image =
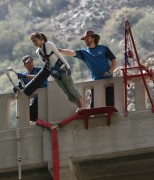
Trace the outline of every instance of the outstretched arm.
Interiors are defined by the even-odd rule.
[[[22,79],[27,78],[28,80],[32,80],[35,76],[36,75],[30,75],[23,73],[17,73],[17,75],[19,79],[22,78]]]
[[[60,53],[66,56],[76,56],[76,52],[74,50],[66,49],[58,49]]]
[[[58,50],[54,43],[50,42],[48,42],[48,43],[50,50],[52,50],[57,57],[58,58],[66,65],[67,69],[70,69],[70,66],[66,60],[61,54]]]

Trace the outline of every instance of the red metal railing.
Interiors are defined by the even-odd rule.
[[[128,20],[125,20],[125,55],[124,53],[125,59],[125,65],[124,69],[122,69],[123,74],[124,78],[125,90],[125,103],[124,101],[125,109],[125,116],[127,116],[128,112],[127,93],[128,78],[129,79],[135,78],[137,77],[141,77],[143,81],[145,89],[147,93],[149,100],[151,104],[152,110],[153,113],[154,111],[154,106],[153,101],[148,89],[145,78],[147,76],[149,76],[151,80],[152,78],[152,72],[151,68],[150,70],[140,63],[140,62],[136,47],[132,33],[130,25]],[[134,74],[128,74],[129,71],[133,71],[134,70],[138,70],[140,71]],[[131,59],[132,63],[132,67],[129,67],[130,65],[129,59]]]

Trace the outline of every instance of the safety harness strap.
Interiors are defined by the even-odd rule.
[[[64,63],[59,59],[58,59],[54,67],[50,68],[51,73],[51,77],[52,76],[59,79],[60,81],[61,77],[60,77],[57,75],[56,75],[54,71],[55,71],[59,72],[60,76],[62,73],[66,73],[66,71],[62,69],[61,68],[63,64],[64,66]],[[41,57],[43,57],[43,59],[44,63],[46,59],[47,61],[46,66],[47,66],[49,70],[49,64],[48,66],[49,62],[49,57],[55,52],[51,51],[51,52],[48,56],[46,52],[45,44],[43,44],[43,48],[44,56],[41,52],[39,48],[39,55],[40,53]]]
[[[45,43],[44,45],[43,43],[43,49],[44,55],[42,54],[40,49],[39,48],[39,53],[42,58],[43,56],[43,59],[44,63],[46,59],[48,63],[49,61],[49,57],[55,52],[51,51],[51,52],[48,56],[46,53]]]

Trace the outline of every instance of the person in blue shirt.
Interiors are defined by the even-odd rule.
[[[116,66],[116,58],[115,56],[107,46],[103,45],[98,45],[100,38],[100,36],[93,31],[89,30],[91,31],[86,31],[84,35],[81,39],[82,40],[84,40],[87,47],[83,48],[79,50],[61,49],[59,49],[59,52],[63,54],[63,55],[76,57],[76,58],[81,60],[85,62],[90,70],[91,76],[93,80],[104,79],[112,78],[113,76],[113,71],[115,70]],[[108,88],[107,93],[106,99],[108,99],[106,104],[108,105],[106,106],[114,106],[114,93],[113,86],[110,88]],[[93,107],[93,99],[92,102],[91,107]],[[93,96],[93,89],[92,91],[92,98]]]
[[[19,80],[20,78],[18,85],[17,85],[21,91],[24,87],[22,86],[25,85],[29,83],[39,72],[42,68],[43,67],[35,67],[34,63],[34,59],[29,55],[27,55],[23,57],[22,60],[27,71],[23,73],[17,73]],[[31,97],[30,102],[30,121],[36,121],[38,117],[38,98],[36,96],[32,96],[34,97]],[[40,89],[41,88],[47,87],[48,83],[48,80],[46,80],[40,85]],[[14,89],[14,93],[16,91],[15,87]]]

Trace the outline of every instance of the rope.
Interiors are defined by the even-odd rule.
[[[54,180],[60,180],[60,176],[59,161],[59,153],[58,140],[57,136],[58,134],[56,129],[52,129],[52,126],[54,126],[50,123],[39,119],[39,120],[36,121],[36,125],[41,126],[48,129],[49,130],[53,130],[51,131],[51,135],[52,143],[53,153],[52,158],[53,156],[53,164],[54,176]]]
[[[36,125],[47,128],[49,130],[51,130],[52,147],[53,152],[52,156],[53,160],[53,170],[54,180],[60,180],[60,171],[59,158],[59,154],[58,137],[58,133],[56,128],[55,127],[55,126],[48,122],[40,119],[39,118],[36,122]],[[76,114],[63,120],[58,124],[60,126],[58,127],[62,127],[67,124],[74,120],[79,119],[83,116]]]
[[[60,180],[60,175],[59,160],[59,153],[58,140],[58,136],[57,138],[58,134],[56,129],[53,129],[51,134],[53,149],[53,157],[52,155],[53,159],[53,166],[54,180]]]
[[[82,118],[82,116],[78,114],[76,114],[63,120],[59,123],[59,126],[62,127],[67,124],[74,120]]]

